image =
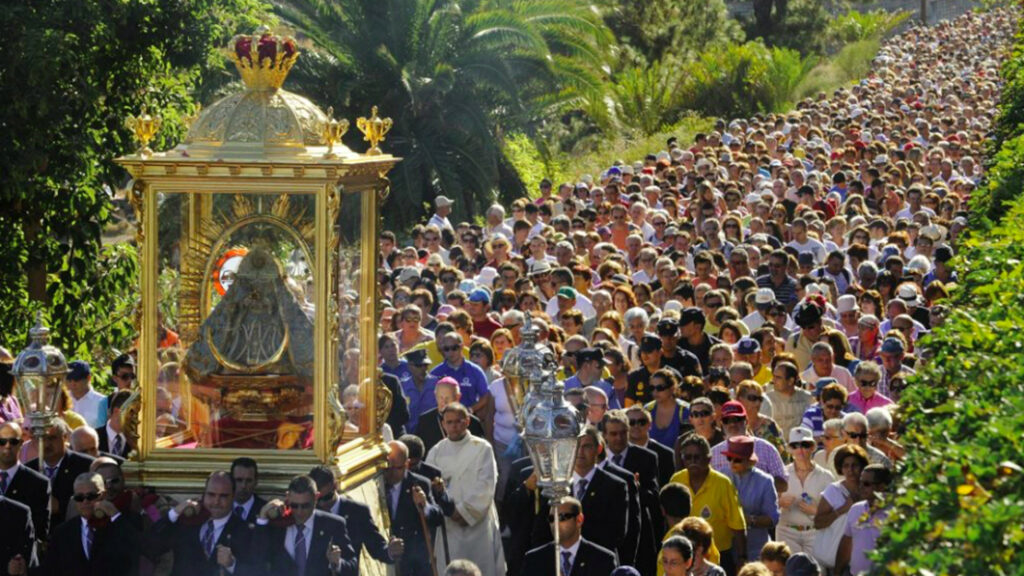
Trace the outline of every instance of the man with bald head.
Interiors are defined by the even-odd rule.
[[[429,525],[434,526],[443,522],[443,514],[438,506],[434,505],[430,499],[430,480],[408,470],[408,447],[401,441],[391,441],[389,447],[388,466],[384,473],[384,493],[391,524],[392,537],[401,540],[404,544],[404,553],[399,561],[398,573],[408,576],[427,576],[431,574],[430,557],[420,519],[418,508],[422,509]]]
[[[52,534],[43,567],[43,573],[52,576],[102,576],[114,574],[132,576],[138,573],[140,532],[138,527],[127,519],[106,497],[106,489],[103,477],[97,472],[83,472],[74,479],[71,501],[77,510],[79,518],[69,520],[56,527]]]
[[[19,455],[23,434],[20,425],[14,422],[5,422],[0,427],[0,492],[4,497],[21,503],[30,508],[36,539],[41,542],[46,540],[48,533],[50,513],[50,483],[44,475],[19,463]]]
[[[99,437],[96,431],[89,426],[82,426],[72,431],[70,439],[71,449],[76,452],[97,458],[100,456],[99,445]]]

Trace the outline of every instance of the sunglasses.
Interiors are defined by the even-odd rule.
[[[652,385],[652,389],[660,392],[669,390],[673,388],[673,386],[669,384],[666,384],[662,385]]]
[[[722,418],[722,423],[727,425],[732,424],[745,423],[746,419],[742,417],[732,417],[728,418]]]
[[[690,413],[691,418],[697,418],[710,417],[713,413],[710,411],[695,411]]]
[[[20,445],[22,441],[20,438],[0,438],[0,447],[9,446],[16,447]]]
[[[877,387],[878,381],[876,380],[858,380],[859,386],[873,388]]]
[[[560,513],[558,516],[558,520],[561,522],[568,521],[572,519],[576,518],[577,515],[572,513]],[[555,515],[548,515],[548,522],[552,524],[555,520]]]
[[[313,502],[308,502],[306,503],[289,503],[288,507],[293,510],[311,510],[315,507]]]
[[[450,352],[458,350],[461,350],[461,346],[445,346],[447,347],[443,347],[439,348],[441,352]]]
[[[763,402],[764,398],[763,396],[755,395],[747,395],[746,398],[749,402],[758,403],[759,403]]]
[[[715,309],[719,308],[723,306],[723,302],[708,302],[705,306],[711,309]]]
[[[629,419],[629,425],[632,427],[648,426],[648,421],[645,419],[641,418],[642,419]]]
[[[804,441],[806,442],[794,443],[789,444],[790,448],[795,450],[800,448],[807,449],[811,449],[815,447],[815,443],[811,441]]]
[[[846,431],[844,431],[845,435],[850,438],[855,440],[864,439],[868,437],[868,433],[857,433]]]
[[[122,374],[116,375],[117,378],[122,380],[126,380],[130,381],[135,379],[136,375],[133,373],[125,373],[127,374]]]
[[[95,492],[91,492],[85,494],[77,493],[72,496],[72,500],[79,503],[86,501],[92,502],[100,498],[100,494]]]

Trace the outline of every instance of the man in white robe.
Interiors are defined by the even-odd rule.
[[[487,441],[467,433],[470,420],[468,410],[461,403],[451,403],[444,409],[442,423],[447,437],[432,448],[426,457],[426,463],[440,469],[449,496],[455,506],[454,512],[445,519],[450,555],[450,560],[467,559],[475,563],[486,575],[505,576],[506,570],[497,515],[493,499],[496,485],[497,469],[491,446]],[[439,536],[435,541],[435,554],[439,565],[443,565],[445,558],[443,540]]]

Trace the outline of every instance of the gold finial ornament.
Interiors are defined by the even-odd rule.
[[[239,35],[231,40],[229,56],[236,66],[246,86],[251,90],[276,90],[280,88],[299,55],[295,40],[290,37],[282,38],[272,34],[268,27],[262,26],[251,35]]]
[[[345,119],[338,120],[333,117],[334,111],[333,107],[327,108],[327,119],[323,124],[322,135],[327,148],[324,158],[329,159],[337,158],[337,154],[334,153],[334,144],[341,141],[341,139],[347,132],[349,128],[349,121]]]
[[[128,129],[132,130],[135,140],[141,144],[137,154],[146,157],[152,156],[153,152],[148,145],[160,129],[163,119],[159,116],[151,116],[144,105],[141,112],[138,116],[130,116],[126,119],[125,124]]]
[[[379,143],[385,139],[385,135],[389,132],[393,125],[392,118],[380,118],[378,115],[378,107],[373,105],[370,118],[360,117],[357,120],[357,127],[364,135],[364,140],[370,143],[371,148],[367,150],[366,155],[370,156],[381,155],[382,151],[379,147]]]

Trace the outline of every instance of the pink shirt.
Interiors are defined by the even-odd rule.
[[[848,405],[855,409],[860,413],[864,413],[873,408],[886,406],[894,403],[891,399],[877,392],[870,399],[864,399],[859,389],[848,396]]]

